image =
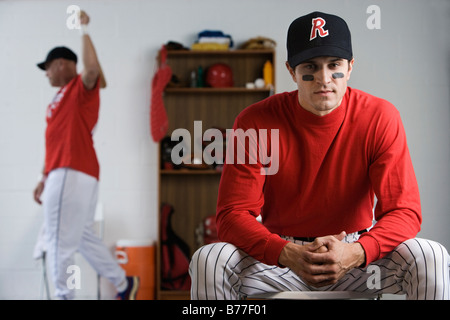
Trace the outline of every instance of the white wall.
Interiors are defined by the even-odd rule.
[[[41,286],[40,265],[31,256],[42,217],[41,208],[33,202],[31,194],[43,164],[44,152],[45,109],[57,89],[50,87],[44,73],[34,65],[44,59],[50,48],[66,44],[80,55],[80,33],[66,27],[66,8],[72,4],[80,5],[91,17],[90,32],[110,86],[101,92],[101,110],[95,142],[101,164],[100,198],[104,206],[106,218],[105,241],[112,251],[118,239],[157,239],[157,146],[151,139],[149,128],[149,105],[155,57],[159,48],[170,39],[190,46],[195,40],[197,33],[205,29],[220,30],[231,35],[237,44],[260,35],[277,40],[277,92],[286,91],[295,88],[284,68],[285,55],[285,35],[289,23],[298,16],[317,10],[338,14],[347,20],[352,31],[356,62],[350,85],[387,99],[395,104],[402,115],[421,192],[424,221],[420,236],[436,240],[450,248],[449,188],[450,184],[449,107],[449,59],[450,41],[446,33],[449,28],[450,1],[444,0],[377,1],[345,0],[340,1],[272,0],[154,0],[42,1],[0,0],[0,267],[0,299],[40,299]],[[88,265],[80,258],[83,278],[82,289],[77,293],[80,298],[96,298],[95,275]],[[373,3],[381,7],[381,30],[368,30],[366,8]],[[111,285],[102,280],[103,298],[112,298],[114,293]]]

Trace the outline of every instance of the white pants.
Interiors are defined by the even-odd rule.
[[[62,299],[73,299],[76,293],[67,284],[68,277],[73,273],[68,272],[68,267],[74,264],[74,255],[78,250],[92,266],[98,274],[108,279],[118,288],[126,283],[125,272],[117,263],[108,249],[94,231],[93,227],[98,191],[98,181],[93,177],[78,171],[67,168],[60,168],[50,172],[46,181],[43,200],[46,256],[50,273],[55,287],[55,297]]]
[[[243,297],[259,294],[287,291],[327,291],[331,290],[375,293],[406,294],[407,299],[449,299],[450,290],[449,285],[449,257],[445,248],[441,245],[432,241],[417,238],[405,241],[385,257],[371,264],[366,268],[356,268],[348,273],[336,284],[319,288],[315,288],[307,285],[293,272],[288,268],[283,268],[262,263],[242,251],[230,243],[214,243],[202,247],[195,252],[192,258],[189,271],[192,279],[191,294],[191,299],[195,300],[216,299],[239,299]],[[304,242],[287,238],[296,243],[302,244]]]

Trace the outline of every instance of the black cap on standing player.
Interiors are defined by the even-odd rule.
[[[302,62],[315,57],[324,56],[331,56],[351,60],[353,56],[351,41],[351,34],[346,22],[341,18],[337,16],[320,12],[312,12],[310,14],[300,17],[293,21],[289,27],[287,37],[288,64],[293,68]]]
[[[46,64],[50,62],[55,59],[62,58],[73,61],[77,64],[77,57],[75,53],[73,51],[66,47],[60,46],[62,47],[56,47],[51,50],[48,54],[45,61],[37,64],[37,66],[41,69],[45,71],[46,69]]]

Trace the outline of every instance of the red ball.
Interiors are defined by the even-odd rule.
[[[206,78],[206,83],[211,87],[217,88],[226,87],[233,87],[233,77],[231,68],[226,64],[222,63],[218,63],[209,67],[207,71]]]

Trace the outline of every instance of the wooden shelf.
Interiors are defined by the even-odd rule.
[[[184,291],[172,290],[174,291],[166,290],[161,290],[159,293],[158,299],[161,300],[189,300],[190,298],[190,292],[188,291]]]
[[[183,87],[179,88],[174,87],[172,88],[166,88],[165,91],[167,93],[188,93],[192,94],[207,93],[265,93],[270,94],[271,89],[266,88],[256,89],[249,89],[242,87],[219,88],[212,88],[208,87],[200,88],[187,88]]]
[[[270,49],[260,49],[250,50],[234,49],[229,50],[168,50],[167,52],[168,56],[185,56],[189,55],[198,56],[206,55],[211,56],[211,55],[216,56],[228,56],[259,55],[268,54],[270,55],[274,53],[274,50]]]
[[[209,169],[201,170],[203,169],[172,169],[174,170],[161,169],[160,172],[161,175],[221,175],[222,172],[217,170]]]
[[[167,61],[172,70],[172,74],[178,78],[177,85],[167,87],[164,92],[164,102],[169,124],[167,135],[171,136],[173,131],[177,129],[185,129],[190,133],[192,146],[197,142],[195,135],[195,121],[201,121],[201,133],[210,128],[231,129],[238,114],[248,106],[269,96],[274,93],[275,88],[247,89],[246,84],[259,78],[263,78],[263,69],[266,62],[270,61],[273,66],[273,75],[275,75],[275,52],[271,50],[230,50],[224,51],[168,50]],[[161,164],[159,172],[159,202],[170,204],[175,209],[171,225],[175,233],[187,243],[191,256],[202,244],[195,232],[203,222],[205,218],[215,214],[217,205],[217,196],[222,172],[213,168],[203,169],[194,168],[163,169],[165,164]],[[225,88],[213,88],[209,87],[195,88],[189,87],[192,72],[198,72],[200,66],[205,73],[209,67],[218,63],[224,63],[230,66],[233,73],[233,87]],[[172,291],[161,289],[161,254],[158,248],[157,257],[157,299],[190,299],[190,291]]]

